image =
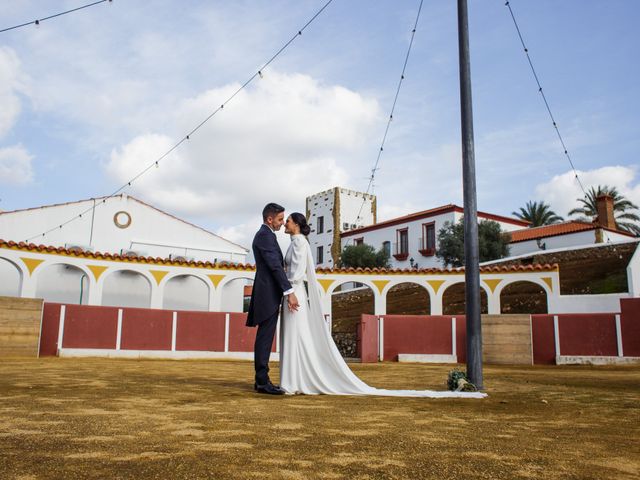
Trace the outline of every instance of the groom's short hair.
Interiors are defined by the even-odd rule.
[[[266,221],[269,216],[274,217],[278,215],[280,213],[285,211],[285,208],[278,204],[274,203],[268,203],[264,208],[262,214],[263,217],[263,221]]]

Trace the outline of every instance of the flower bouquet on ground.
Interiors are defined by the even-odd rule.
[[[465,373],[457,368],[455,368],[449,372],[447,381],[447,385],[448,389],[452,391],[465,392],[476,392],[477,390],[476,386],[469,381]]]

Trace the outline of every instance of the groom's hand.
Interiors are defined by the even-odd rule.
[[[298,300],[295,294],[296,293],[292,293],[287,296],[288,309],[289,307],[290,312],[293,312],[298,310],[299,306]]]

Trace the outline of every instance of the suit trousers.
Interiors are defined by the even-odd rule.
[[[269,381],[269,361],[279,314],[279,310],[258,325],[254,348],[255,380],[258,385],[266,385]]]

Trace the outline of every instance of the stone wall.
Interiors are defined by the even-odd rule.
[[[503,266],[541,264],[558,264],[560,273],[560,289],[562,295],[624,293],[628,291],[628,284],[626,268],[638,245],[637,241],[623,244],[601,246],[583,249],[546,253],[542,251],[530,256],[508,261],[492,264]]]

